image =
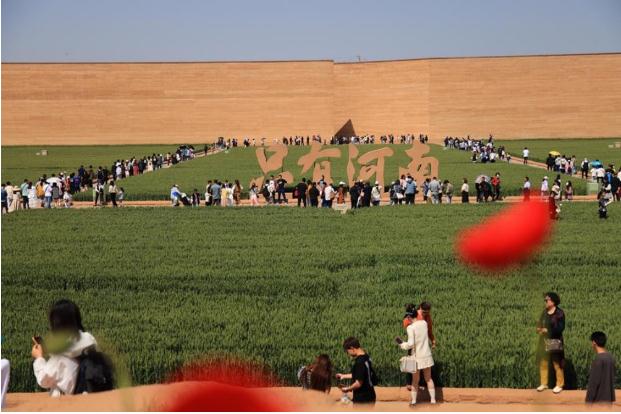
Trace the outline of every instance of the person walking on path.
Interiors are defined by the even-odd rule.
[[[406,327],[408,338],[405,342],[397,336],[396,341],[402,350],[412,350],[416,361],[416,371],[413,373],[410,394],[411,392],[411,399],[410,406],[415,406],[417,401],[418,384],[419,384],[421,370],[427,385],[432,404],[436,404],[435,386],[431,374],[431,368],[434,364],[430,343],[428,325],[422,312],[419,312],[420,308],[416,306],[412,310],[412,322]]]
[[[531,183],[529,178],[528,175],[525,179],[523,186],[523,201],[530,201],[531,189]]]
[[[343,348],[351,358],[355,358],[350,374],[336,374],[337,380],[346,379],[350,379],[354,382],[351,385],[346,387],[341,385],[338,386],[344,394],[353,390],[353,404],[375,404],[376,399],[376,395],[374,387],[376,380],[374,380],[375,376],[372,366],[372,362],[369,356],[361,346],[359,340],[354,337],[348,337],[343,344]]]
[[[469,203],[469,186],[467,178],[463,178],[463,183],[461,187],[461,199],[462,203]]]
[[[114,181],[112,179],[109,183],[108,192],[109,192],[111,201],[114,208],[117,207],[117,194],[118,190],[116,185]]]
[[[590,369],[586,398],[586,403],[606,403],[611,404],[616,401],[615,394],[615,362],[614,358],[605,348],[607,340],[605,333],[596,330],[590,337],[593,349],[596,355]]]
[[[540,380],[540,384],[536,391],[541,392],[548,389],[549,377],[549,366],[552,362],[556,377],[556,385],[552,391],[556,394],[560,393],[563,389],[564,385],[564,344],[563,333],[565,326],[565,314],[558,306],[560,303],[560,298],[558,294],[554,292],[549,292],[544,295],[545,308],[538,321],[536,330],[539,336],[539,341],[537,355],[539,362]]]
[[[523,156],[523,164],[526,165],[528,164],[529,154],[529,149],[526,147],[525,146],[522,152]]]
[[[303,204],[304,208],[308,207],[307,206],[307,194],[308,186],[305,178],[302,178],[301,182],[297,184],[298,207],[299,207]]]

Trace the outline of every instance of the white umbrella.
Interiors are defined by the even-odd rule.
[[[47,183],[52,184],[55,182],[56,183],[60,186],[62,182],[62,180],[58,177],[51,177],[46,180]]]
[[[487,182],[491,181],[490,180],[490,177],[485,175],[480,175],[476,178],[475,183],[480,184],[483,180],[484,177]]]

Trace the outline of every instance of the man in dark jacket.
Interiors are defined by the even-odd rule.
[[[300,207],[302,202],[305,208],[307,205],[307,200],[306,202],[308,186],[305,178],[302,178],[302,181],[297,185],[298,207]]]
[[[615,361],[612,355],[605,348],[607,338],[604,332],[592,332],[591,338],[592,346],[596,354],[596,356],[591,366],[586,397],[586,403],[607,403],[612,404],[615,400]]]
[[[358,203],[359,193],[360,189],[358,183],[353,183],[355,184],[350,187],[349,191],[351,203],[351,208],[354,209],[358,207]]]

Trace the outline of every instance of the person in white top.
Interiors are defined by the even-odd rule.
[[[546,176],[545,176],[542,181],[541,186],[541,197],[545,199],[548,195],[549,187],[548,181],[548,177]]]
[[[324,190],[324,200],[323,207],[332,208],[332,203],[334,196],[335,191],[331,184],[327,184],[327,185]]]
[[[434,364],[431,347],[429,341],[428,326],[417,306],[406,317],[412,322],[406,327],[408,338],[406,342],[397,337],[396,340],[402,350],[410,350],[415,357],[416,363],[416,372],[412,374],[411,400],[410,405],[413,406],[416,402],[420,373],[422,370],[431,399],[432,404],[436,404],[435,387],[431,374],[431,368]]]
[[[381,197],[381,192],[380,188],[379,183],[380,182],[376,181],[374,187],[372,188],[371,195],[372,205],[374,206],[378,206],[380,205]]]
[[[77,381],[79,364],[77,359],[85,349],[98,347],[94,337],[89,333],[84,331],[81,320],[81,316],[77,305],[69,300],[60,300],[54,304],[50,312],[49,317],[51,332],[58,340],[59,335],[66,336],[68,345],[64,351],[57,353],[50,352],[50,356],[47,360],[43,357],[44,353],[41,338],[33,338],[34,343],[31,353],[34,360],[33,369],[37,382],[42,388],[49,389],[51,397],[57,397],[63,394],[73,394]]]
[[[523,186],[523,200],[525,201],[529,201],[530,199],[531,187],[531,183],[528,176],[524,178],[526,179],[525,180]]]
[[[529,152],[528,148],[526,147],[525,146],[522,152],[523,154],[523,164],[528,164]]]

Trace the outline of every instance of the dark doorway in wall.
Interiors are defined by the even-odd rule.
[[[355,130],[352,122],[350,118],[336,133],[335,136],[337,138],[345,138],[343,137],[349,138],[353,136],[356,136]]]

